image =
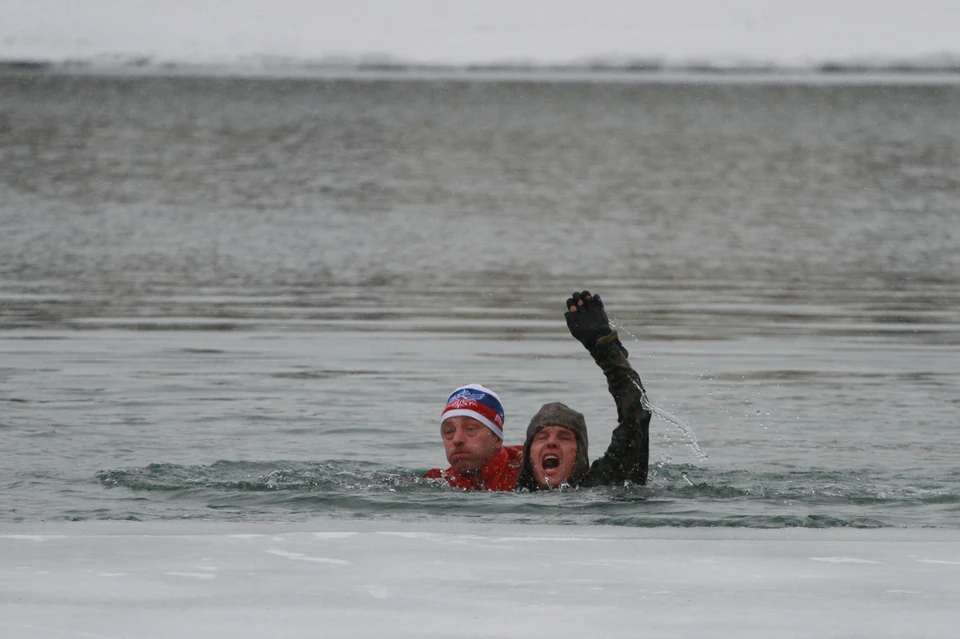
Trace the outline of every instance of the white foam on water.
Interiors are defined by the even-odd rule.
[[[8,526],[0,537],[0,565],[13,567],[0,571],[0,636],[29,639],[45,637],[141,637],[201,636],[207,639],[261,637],[524,637],[554,634],[558,636],[767,637],[838,636],[840,629],[856,628],[858,636],[952,638],[956,636],[955,603],[960,595],[960,544],[953,531],[893,529],[867,530],[632,529],[611,527],[420,524],[334,521],[296,525],[183,522],[89,522]],[[19,533],[26,528],[58,531],[41,542]],[[331,556],[345,562],[338,566],[295,559]]]

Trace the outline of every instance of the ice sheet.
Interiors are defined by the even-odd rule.
[[[58,637],[417,637],[645,636],[668,637],[955,637],[960,623],[960,543],[952,531],[914,530],[738,530],[626,529],[607,527],[416,525],[338,522],[320,525],[277,526],[183,523],[91,523],[7,527],[0,539],[0,637]]]

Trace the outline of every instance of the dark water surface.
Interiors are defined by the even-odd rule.
[[[109,518],[292,521],[337,518],[675,526],[957,527],[960,515],[960,85],[922,86],[503,82],[124,77],[0,74],[0,522]],[[654,403],[681,421],[653,419],[650,485],[536,495],[462,494],[417,480],[424,469],[444,463],[437,419],[445,395],[461,383],[481,382],[499,391],[507,409],[507,443],[520,443],[526,420],[545,401],[564,400],[587,415],[594,457],[605,447],[616,416],[601,374],[563,326],[562,305],[569,292],[583,287],[602,292]]]

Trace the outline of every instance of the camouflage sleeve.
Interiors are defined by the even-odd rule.
[[[615,332],[600,338],[590,354],[603,371],[608,383],[608,389],[616,402],[618,415],[618,424],[613,432],[611,442],[605,454],[594,462],[581,484],[585,486],[611,485],[620,484],[628,480],[638,484],[645,484],[648,472],[650,412],[643,407],[644,389],[638,374],[631,366]]]

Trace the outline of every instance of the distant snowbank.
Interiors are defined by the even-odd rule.
[[[960,3],[949,0],[788,0],[772,3],[761,0],[698,1],[610,0],[598,3],[581,0],[490,0],[480,3],[463,0],[359,0],[347,3],[330,0],[255,0],[239,3],[228,0],[85,0],[5,0],[0,21],[0,60],[110,67],[161,68],[167,66],[199,65],[224,69],[251,69],[313,67],[411,67],[602,68],[768,69],[869,68],[956,70],[960,65]]]
[[[924,61],[888,63],[828,63],[807,67],[779,67],[774,65],[720,66],[709,64],[685,66],[646,61],[623,63],[612,61],[598,61],[560,65],[495,64],[461,65],[424,65],[385,61],[377,62],[362,61],[312,62],[270,59],[229,64],[160,63],[148,58],[125,59],[116,56],[89,60],[54,62],[39,60],[0,60],[0,74],[53,74],[164,77],[290,78],[323,80],[344,79],[367,81],[385,80],[434,81],[471,81],[573,83],[789,84],[822,85],[960,85],[960,60],[943,60],[940,64]]]
[[[884,74],[905,73],[960,74],[960,56],[944,56],[907,59],[833,60],[806,65],[784,65],[766,61],[705,61],[697,63],[686,63],[656,59],[629,59],[595,58],[556,63],[495,62],[470,64],[420,63],[385,57],[373,58],[364,56],[328,58],[314,60],[263,56],[249,56],[230,62],[167,61],[146,56],[128,56],[113,54],[83,59],[53,60],[41,58],[0,58],[0,71],[36,71],[40,70],[121,72],[127,70],[186,72],[200,69],[225,74],[260,73],[270,75],[313,75],[339,71],[395,73],[549,73],[597,73],[661,74],[665,73],[750,74],[814,73],[833,74]]]

